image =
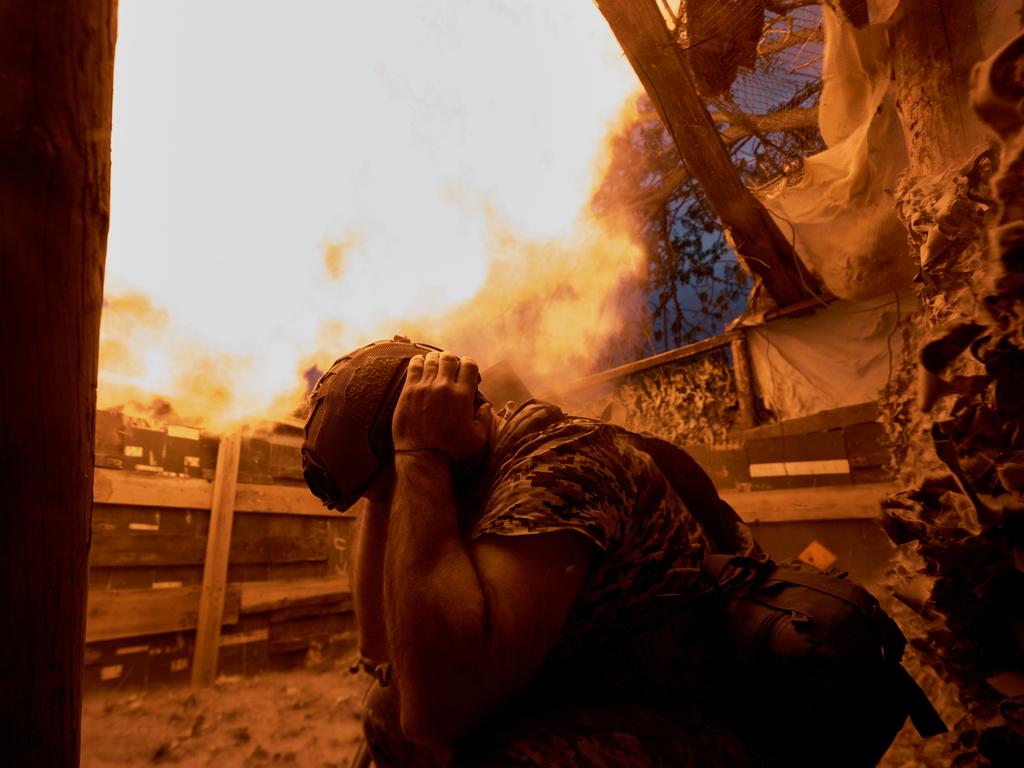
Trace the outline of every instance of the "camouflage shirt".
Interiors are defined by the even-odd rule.
[[[651,458],[633,444],[632,433],[603,421],[562,415],[556,407],[533,402],[519,409],[498,435],[490,473],[482,493],[483,509],[470,534],[473,540],[485,534],[512,536],[541,534],[549,531],[574,530],[591,540],[599,553],[548,660],[549,664],[600,644],[608,631],[621,625],[623,616],[639,614],[647,603],[656,603],[658,596],[697,593],[704,587],[698,567],[710,548],[702,529]]]

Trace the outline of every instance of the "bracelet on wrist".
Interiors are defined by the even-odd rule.
[[[454,464],[453,458],[446,452],[440,449],[431,447],[421,447],[417,448],[394,449],[394,454],[415,454],[419,453],[434,454],[444,459],[450,466]]]
[[[388,686],[391,681],[391,665],[388,661],[380,664],[375,664],[370,660],[365,657],[360,657],[348,670],[353,674],[357,674],[362,671],[367,673],[374,677],[382,688]]]

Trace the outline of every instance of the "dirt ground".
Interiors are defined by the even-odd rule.
[[[131,691],[111,689],[94,690],[83,695],[82,768],[118,768],[155,765],[236,767],[286,765],[302,768],[347,768],[355,754],[361,734],[359,710],[369,677],[348,672],[349,661],[337,661],[310,669],[262,674],[251,678],[221,677],[212,688],[195,690],[181,687]]]
[[[299,768],[349,768],[361,738],[360,707],[369,677],[348,672],[349,660],[320,663],[316,668],[263,674],[249,678],[221,677],[212,688],[195,690],[180,687],[130,691],[111,689],[87,691],[83,700],[82,768],[130,768],[153,765],[239,767],[287,765]],[[948,764],[949,736],[922,742],[908,723],[879,766],[883,768],[929,768]]]

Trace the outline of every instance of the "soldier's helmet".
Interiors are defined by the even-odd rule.
[[[303,475],[309,488],[328,508],[343,511],[353,505],[371,485],[381,468],[390,465],[393,448],[391,422],[409,361],[414,356],[439,349],[430,345],[413,342],[404,337],[396,336],[392,339],[373,342],[338,359],[316,384],[310,396],[310,409],[304,430],[305,437],[302,448]]]

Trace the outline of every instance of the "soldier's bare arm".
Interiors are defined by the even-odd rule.
[[[489,413],[473,412],[472,399],[477,379],[476,363],[464,358],[460,370],[454,356],[427,356],[426,360],[413,358],[395,417],[396,481],[389,518],[384,591],[388,639],[402,702],[402,727],[411,739],[430,744],[450,744],[517,693],[535,675],[554,642],[588,572],[593,555],[592,545],[581,535],[570,531],[515,537],[485,536],[467,548],[460,536],[448,458],[461,459],[483,446],[490,425]]]
[[[388,661],[390,655],[388,651],[383,606],[383,581],[384,553],[387,535],[388,497],[370,495],[364,504],[359,504],[354,552],[353,583],[353,599],[359,635],[360,655],[376,666]]]

